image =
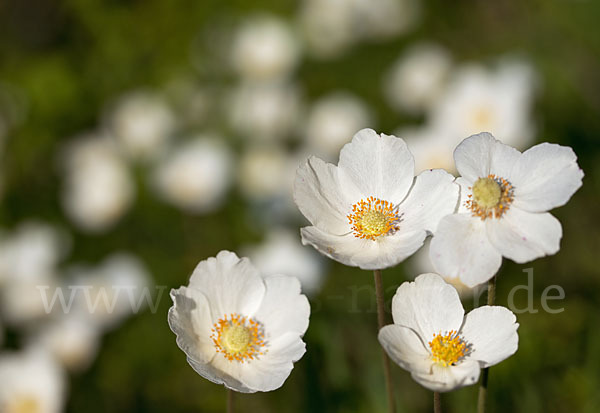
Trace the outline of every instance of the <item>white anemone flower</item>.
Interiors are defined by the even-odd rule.
[[[316,154],[329,160],[333,160],[355,132],[373,124],[373,116],[368,106],[358,97],[343,91],[337,91],[320,98],[310,109],[306,119],[305,136],[307,147]]]
[[[200,135],[176,148],[159,163],[153,175],[154,186],[159,196],[169,203],[190,213],[197,214],[205,213],[217,209],[225,198],[232,179],[233,156],[229,147],[220,138],[210,135]]]
[[[562,231],[561,223],[546,210],[564,205],[582,184],[583,172],[576,163],[577,157],[571,148],[549,143],[539,144],[522,153],[512,147],[503,144],[487,132],[466,138],[456,149],[454,155],[457,170],[462,175],[456,181],[461,187],[458,213],[442,218],[431,243],[430,256],[435,267],[442,276],[459,279],[469,287],[488,281],[499,269],[503,256],[519,263],[525,263],[540,257],[553,254],[559,250]]]
[[[263,274],[269,275],[280,274],[288,274],[297,278],[301,283],[303,292],[310,296],[318,292],[324,280],[324,258],[314,250],[304,248],[298,238],[296,233],[288,230],[278,229],[268,233],[265,242],[259,245],[253,246],[247,248],[248,256],[251,260]]]
[[[300,54],[300,45],[289,24],[282,20],[271,16],[255,16],[244,23],[239,29],[235,36],[231,50],[231,59],[233,67],[241,76],[250,80],[270,80],[284,77],[292,72],[299,60]]]
[[[383,91],[389,104],[395,109],[412,113],[418,113],[430,107],[440,95],[444,87],[452,65],[452,60],[448,51],[440,46],[435,44],[424,43],[414,46],[396,61],[392,66],[384,79]]]
[[[430,273],[418,276],[414,282],[405,282],[397,290],[392,302],[393,324],[385,326],[380,330],[378,337],[380,343],[392,360],[405,370],[409,371],[416,382],[433,391],[445,392],[476,383],[479,377],[480,369],[489,367],[499,363],[514,354],[518,348],[518,339],[516,317],[510,310],[500,306],[483,306],[475,309],[466,315],[457,292],[451,285],[445,283],[439,275]]]
[[[303,215],[314,225],[301,230],[303,244],[312,246],[325,255],[344,264],[370,270],[387,268],[398,264],[421,247],[428,232],[433,233],[442,217],[453,212],[456,206],[459,187],[453,183],[455,177],[442,170],[425,171],[415,178],[413,157],[402,139],[383,134],[379,135],[371,129],[363,129],[341,150],[339,163],[337,167],[312,156],[298,169],[294,187],[294,199]]]
[[[282,275],[263,277],[247,258],[240,259],[233,252],[221,251],[216,257],[200,262],[192,274],[189,286],[170,291],[174,304],[169,311],[168,321],[171,329],[177,336],[177,343],[187,356],[187,361],[198,374],[215,383],[222,384],[233,390],[246,393],[275,390],[281,386],[290,374],[294,363],[305,354],[305,344],[301,338],[308,326],[310,309],[307,298],[300,293],[300,283],[296,278]]]
[[[49,355],[40,351],[28,351],[21,353],[3,353],[0,357],[0,400],[0,412],[7,413],[37,412],[44,413],[62,413],[65,400],[66,379],[63,371]]]

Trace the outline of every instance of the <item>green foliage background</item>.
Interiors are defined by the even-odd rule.
[[[600,220],[598,216],[600,186],[600,2],[591,0],[473,1],[425,0],[423,21],[411,34],[386,43],[358,45],[342,58],[329,62],[305,59],[298,70],[309,100],[333,89],[345,88],[361,96],[376,111],[380,131],[389,132],[403,122],[416,121],[393,113],[382,101],[380,87],[381,74],[407,45],[422,38],[435,41],[448,48],[459,61],[484,60],[507,53],[528,56],[542,76],[542,91],[535,106],[539,141],[550,141],[573,147],[586,174],[583,186],[567,206],[553,212],[563,223],[562,249],[557,255],[534,261],[533,303],[539,310],[542,291],[552,284],[563,286],[567,299],[551,304],[566,309],[555,315],[544,312],[519,314],[520,347],[516,355],[491,370],[490,412],[600,412]],[[0,3],[0,80],[22,89],[29,106],[28,118],[10,134],[2,162],[6,193],[0,207],[0,225],[8,229],[32,216],[69,227],[59,204],[60,170],[56,155],[64,142],[78,132],[96,127],[102,109],[123,91],[141,87],[160,87],[176,76],[191,76],[207,86],[231,82],[220,69],[218,33],[250,13],[266,11],[291,18],[299,4],[285,0],[234,1],[136,0],[11,0]],[[385,410],[385,397],[374,310],[369,292],[372,274],[333,263],[324,289],[312,302],[313,312],[306,338],[308,351],[282,389],[271,393],[237,396],[237,411],[268,412],[368,412]],[[69,412],[216,412],[224,410],[225,389],[200,378],[187,364],[165,320],[170,301],[165,294],[156,315],[147,313],[131,319],[118,330],[104,337],[101,353],[91,369],[70,379]],[[232,193],[227,204],[217,213],[193,218],[154,200],[140,177],[136,204],[116,229],[105,235],[90,236],[73,229],[74,248],[69,261],[97,261],[114,250],[129,249],[145,260],[157,284],[175,287],[186,283],[195,263],[224,249],[234,250],[244,244],[261,240],[263,235],[238,194]],[[411,380],[409,374],[395,367],[393,372],[400,411],[428,411],[431,407],[431,393]],[[505,304],[509,289],[527,280],[522,266],[506,262],[499,277],[498,304]],[[443,395],[447,412],[475,412],[476,386]],[[414,276],[401,266],[384,272],[388,300],[401,282]],[[517,306],[526,307],[526,293],[518,293]],[[234,147],[240,141],[231,133],[226,136]],[[18,337],[8,343],[19,346]]]

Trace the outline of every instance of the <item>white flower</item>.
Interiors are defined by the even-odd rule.
[[[522,153],[512,147],[503,144],[486,132],[465,139],[456,149],[454,155],[457,170],[462,176],[455,181],[462,187],[458,213],[442,218],[431,244],[430,256],[435,267],[442,276],[453,278],[457,277],[470,288],[488,280],[498,271],[503,256],[521,264],[558,251],[562,232],[560,222],[546,211],[565,204],[582,183],[583,171],[578,167],[575,154],[571,148],[548,143],[539,144]]]
[[[414,380],[430,390],[442,392],[449,391],[476,383],[479,377],[480,369],[492,366],[506,359],[517,351],[518,341],[516,317],[510,310],[499,306],[484,306],[477,308],[466,315],[456,290],[450,285],[446,284],[437,274],[422,274],[413,282],[405,282],[398,289],[393,298],[392,305],[393,324],[385,326],[380,330],[378,337],[381,344],[390,357],[401,367],[410,372]]]
[[[179,146],[160,163],[154,173],[154,186],[160,196],[166,201],[191,213],[204,213],[218,208],[226,195],[227,190],[231,182],[233,161],[229,148],[219,139],[209,136],[200,136]]]
[[[47,354],[37,351],[29,351],[22,353],[3,353],[0,357],[0,400],[0,411],[4,413],[38,412],[43,413],[61,413],[63,409],[65,399],[66,381],[63,371]]]
[[[71,274],[71,282],[67,292],[62,292],[66,295],[74,295],[73,311],[86,318],[89,324],[103,330],[112,329],[123,321],[129,316],[140,311],[148,301],[150,292],[151,278],[143,263],[136,257],[127,253],[114,253],[105,259],[101,264],[94,268],[74,267],[70,270]]]
[[[412,29],[420,15],[421,3],[417,0],[352,0],[351,2],[354,14],[354,31],[362,37],[371,40],[381,40],[392,38],[408,31]]]
[[[64,160],[66,167],[66,180],[62,195],[62,203],[69,218],[78,226],[86,231],[95,232],[105,231],[114,225],[122,217],[132,204],[135,193],[135,187],[125,162],[121,157],[113,141],[109,137],[89,135],[77,139],[68,150]]]
[[[415,178],[413,157],[402,139],[383,134],[379,135],[369,128],[358,132],[354,137],[340,152],[339,167],[329,164],[316,157],[311,157],[298,169],[294,189],[294,199],[300,210],[313,225],[301,230],[303,244],[310,244],[325,255],[344,264],[365,269],[381,269],[398,264],[421,247],[428,232],[434,232],[440,219],[455,210],[459,187],[453,183],[454,178],[443,170],[425,171]]]
[[[100,339],[100,331],[97,326],[87,318],[76,312],[61,315],[54,320],[44,324],[41,328],[29,337],[29,344],[30,348],[43,348],[55,357],[55,359],[61,362],[64,367],[71,371],[79,372],[87,368],[93,361],[99,349]]]
[[[333,92],[321,98],[311,107],[306,120],[305,138],[308,148],[319,156],[332,160],[337,156],[342,146],[349,142],[349,138],[358,130],[362,129],[373,123],[371,112],[365,103],[353,95],[343,92]]]
[[[415,159],[415,171],[418,173],[430,169],[443,169],[453,174],[456,174],[454,163],[451,155],[456,145],[455,141],[448,138],[443,132],[433,129],[429,124],[422,127],[406,127],[396,130],[394,134],[403,138],[406,142]]]
[[[122,149],[131,157],[135,159],[153,159],[163,151],[175,128],[175,116],[163,98],[156,94],[146,91],[136,91],[123,96],[108,115],[108,126]]]
[[[300,115],[301,105],[300,94],[295,86],[288,84],[276,82],[277,83],[242,84],[236,88],[230,96],[226,110],[228,111],[229,121],[236,132],[244,136],[257,140],[267,141],[287,138],[296,127]]]
[[[301,283],[302,287],[302,291],[309,295],[315,294],[320,288],[323,282],[324,263],[322,258],[319,254],[312,250],[303,248],[296,234],[286,230],[279,229],[269,233],[263,244],[247,248],[248,256],[260,271],[265,275],[286,274],[296,277]]]
[[[257,200],[273,198],[284,193],[288,196],[289,186],[293,179],[288,179],[288,165],[292,161],[287,153],[283,149],[274,145],[270,145],[265,147],[257,147],[251,148],[244,153],[239,161],[238,180],[241,189],[244,194],[249,197]]]
[[[409,50],[394,63],[384,79],[383,90],[388,102],[393,108],[413,113],[417,113],[430,107],[437,99],[442,91],[447,77],[451,68],[451,58],[448,52],[440,46],[433,44],[418,44]]]
[[[301,358],[305,351],[305,345],[301,338],[307,328],[310,309],[306,297],[300,294],[300,283],[296,278],[280,275],[263,278],[247,258],[240,259],[232,252],[222,251],[216,257],[200,262],[191,277],[189,286],[170,291],[174,304],[169,311],[168,321],[171,329],[177,336],[177,344],[185,352],[188,362],[197,373],[215,383],[224,385],[228,388],[241,392],[271,391],[280,387],[290,374],[294,363]]]
[[[244,23],[236,33],[231,51],[231,58],[234,69],[243,77],[253,80],[269,80],[286,76],[295,68],[300,56],[300,50],[298,42],[289,25],[282,20],[269,16],[255,16]]]
[[[502,64],[494,71],[487,70],[483,67],[474,65],[464,67],[456,73],[446,92],[433,106],[430,120],[432,127],[440,133],[455,146],[463,137],[486,131],[500,137],[503,143],[523,149],[533,141],[534,129],[531,117],[532,102],[534,93],[535,77],[533,69],[525,63],[507,62]]]
[[[436,270],[431,261],[430,254],[430,250],[431,238],[428,238],[425,242],[423,247],[416,252],[407,262],[411,274],[435,273]],[[457,277],[443,277],[446,282],[455,288],[462,299],[473,298],[476,303],[478,303],[485,288],[485,283],[471,288],[466,285]]]

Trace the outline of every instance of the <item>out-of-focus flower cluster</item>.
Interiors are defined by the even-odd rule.
[[[125,224],[142,194],[188,216],[216,214],[232,199],[243,204],[243,218],[263,235],[263,242],[240,246],[264,275],[286,274],[298,277],[307,296],[316,296],[325,281],[326,262],[314,249],[302,247],[297,231],[302,221],[292,201],[292,187],[296,170],[310,153],[334,163],[343,145],[360,129],[378,126],[379,111],[365,96],[332,81],[312,96],[301,72],[304,65],[328,64],[349,54],[353,48],[392,41],[416,28],[422,11],[417,0],[305,0],[292,19],[265,14],[246,16],[224,38],[227,54],[203,57],[222,63],[218,74],[190,70],[157,87],[141,85],[112,98],[87,130],[73,131],[57,154],[61,208],[66,218],[62,229],[33,218],[0,233],[0,342],[18,343],[19,352],[0,354],[0,382],[12,385],[0,390],[0,406],[34,406],[49,412],[61,411],[66,390],[64,369],[75,373],[90,367],[100,347],[103,335],[150,302],[145,294],[154,294],[152,278],[140,259],[127,252],[116,252],[95,265],[70,263],[71,232],[90,238],[102,236]],[[532,142],[535,128],[531,113],[537,83],[534,69],[523,60],[499,58],[489,62],[460,62],[441,45],[430,41],[407,45],[373,83],[388,110],[399,113],[403,119],[424,119],[421,125],[400,124],[394,134],[405,139],[415,157],[417,171],[438,167],[453,169],[452,151],[462,138],[486,130],[505,143],[523,148]],[[0,84],[0,105],[11,110],[0,110],[0,160],[9,156],[4,150],[11,130],[24,120],[22,98]],[[416,273],[428,272],[426,258],[420,257]],[[0,196],[3,169],[0,161]]]

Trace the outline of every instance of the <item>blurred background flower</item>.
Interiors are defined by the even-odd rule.
[[[160,292],[186,283],[196,263],[224,249],[250,255],[263,272],[297,275],[312,304],[311,324],[304,338],[308,350],[280,391],[240,398],[247,411],[380,411],[386,407],[370,279],[359,270],[328,262],[300,243],[299,228],[306,224],[291,199],[295,168],[311,154],[336,163],[340,148],[364,126],[405,138],[414,155],[417,171],[440,167],[453,171],[452,150],[467,135],[487,129],[503,142],[524,149],[543,140],[573,147],[586,174],[584,185],[567,206],[555,212],[565,227],[559,254],[532,262],[534,281],[529,295],[523,267],[509,262],[500,270],[497,304],[506,305],[513,285],[523,287],[512,295],[515,307],[532,309],[516,315],[521,326],[519,352],[494,370],[489,402],[499,411],[599,411],[600,281],[596,247],[600,232],[597,214],[600,153],[600,4],[591,1],[453,2],[406,0],[304,0],[298,3],[267,0],[256,3],[160,1],[78,2],[6,1],[0,7],[0,349],[0,383],[0,412],[5,405],[61,411],[217,412],[223,409],[225,392],[192,373],[165,323],[170,300]],[[398,368],[394,373],[399,406],[405,411],[429,410],[430,396]],[[408,263],[383,272],[388,301],[398,285],[428,270],[423,250]],[[463,411],[474,402],[476,388],[465,388],[444,398],[448,411]],[[566,298],[551,303],[564,312],[550,314],[540,308],[541,293],[554,284],[564,289]],[[479,291],[463,290],[462,295],[467,310],[480,300]],[[133,312],[127,292],[142,305]],[[59,293],[72,306],[65,312]]]

